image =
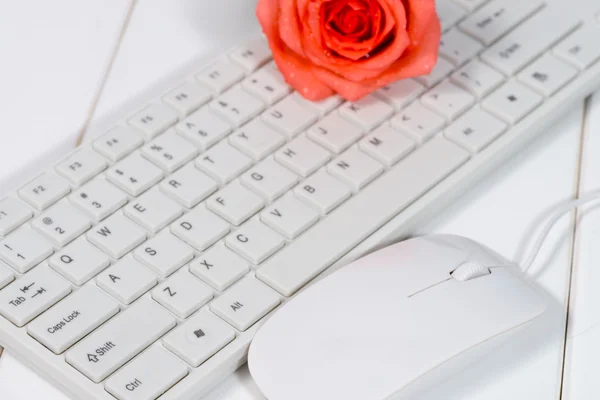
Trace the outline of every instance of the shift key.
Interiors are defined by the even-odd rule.
[[[169,313],[149,298],[144,298],[139,301],[91,334],[66,353],[66,361],[94,382],[99,383],[175,326],[177,322]]]

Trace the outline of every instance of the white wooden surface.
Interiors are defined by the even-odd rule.
[[[0,48],[3,60],[0,66],[0,106],[2,143],[16,143],[0,146],[0,193],[14,181],[8,180],[24,166],[48,154],[48,149],[72,146],[76,135],[88,118],[94,123],[152,84],[156,78],[165,76],[190,60],[223,45],[231,44],[258,28],[254,16],[255,0],[179,0],[139,0],[127,27],[103,90],[99,90],[113,53],[130,5],[127,1],[84,2],[65,0],[51,3],[39,0],[11,3],[12,17],[0,11]],[[552,233],[533,269],[539,282],[557,301],[562,311],[549,332],[528,352],[515,348],[484,361],[447,384],[432,391],[427,399],[466,399],[493,400],[506,398],[536,400],[558,399],[565,362],[563,399],[580,400],[600,397],[600,381],[596,377],[600,361],[600,246],[600,212],[592,213],[590,208],[580,219],[576,230],[572,217],[565,217]],[[461,234],[477,240],[512,258],[530,222],[546,208],[577,193],[600,187],[600,93],[584,113],[584,104],[574,104],[556,127],[523,151],[416,233],[443,232]],[[5,352],[0,361],[0,398],[15,400],[45,399],[66,400],[64,395]],[[207,400],[257,400],[263,398],[249,375],[246,367],[242,367],[207,396]],[[568,340],[564,359],[567,308],[569,312]],[[11,60],[6,67],[4,54],[10,54]],[[571,258],[571,246],[574,242],[575,256]],[[36,11],[26,19],[26,10]],[[60,149],[50,151],[55,157]],[[582,179],[579,187],[580,162]],[[583,143],[583,159],[579,154]],[[100,99],[94,108],[96,95]]]

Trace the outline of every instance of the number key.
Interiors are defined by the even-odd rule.
[[[50,239],[55,245],[60,247],[64,246],[86,231],[91,225],[90,221],[82,214],[63,202],[61,202],[42,214],[32,222],[32,227]]]
[[[163,134],[141,149],[142,155],[160,167],[169,172],[173,172],[184,164],[191,160],[197,153],[197,148],[179,135],[173,130]]]
[[[25,273],[39,263],[52,254],[54,250],[51,244],[38,233],[29,227],[22,227],[0,242],[0,258],[20,273]]]
[[[101,221],[107,217],[127,203],[127,195],[110,183],[102,179],[98,179],[89,183],[69,196],[70,201],[77,206],[97,221]]]
[[[163,173],[160,168],[154,166],[151,162],[144,159],[139,154],[134,154],[125,159],[118,164],[107,171],[106,175],[109,181],[115,184],[132,196],[137,196],[159,181],[163,177]]]

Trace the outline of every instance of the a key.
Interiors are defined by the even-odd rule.
[[[50,257],[49,262],[50,267],[51,267],[76,285],[82,285],[110,265],[110,261],[109,257],[82,237],[77,240],[61,251]]]
[[[444,133],[447,138],[466,148],[473,153],[477,153],[486,147],[503,133],[508,128],[507,124],[490,114],[478,108],[474,108],[459,118],[445,129]]]
[[[477,60],[473,60],[452,74],[451,81],[457,85],[469,91],[480,99],[484,97],[501,84],[504,80],[504,76],[489,66]]]
[[[480,42],[479,42],[457,29],[453,29],[443,35],[443,36],[440,42],[440,53],[453,63],[456,65],[461,65],[466,61],[474,57],[483,47]]]
[[[106,172],[107,179],[132,196],[138,196],[163,178],[163,173],[161,169],[137,154],[134,154],[121,161]]]
[[[146,240],[146,234],[144,230],[124,216],[119,214],[115,214],[92,228],[87,234],[88,240],[114,258],[120,258],[134,248]]]
[[[253,74],[242,82],[242,87],[247,91],[260,99],[264,102],[269,105],[273,104],[288,94],[292,90],[274,64],[269,64]]]
[[[252,72],[259,68],[271,59],[271,53],[267,44],[260,40],[254,40],[253,42],[247,43],[231,52],[229,55],[230,59],[243,68],[248,72]]]
[[[158,345],[154,345],[144,352],[131,362],[108,379],[105,384],[105,389],[119,400],[140,400],[155,399],[159,397],[188,374],[188,370],[184,363]]]
[[[349,122],[336,113],[332,113],[324,118],[309,129],[307,133],[308,137],[329,150],[337,154],[343,151],[356,141],[362,137],[363,129]]]
[[[69,196],[70,201],[95,220],[100,221],[104,219],[119,209],[128,202],[127,195],[122,191],[110,183],[103,179],[97,179],[88,183],[83,187],[79,189]]]
[[[217,182],[200,171],[190,164],[185,166],[161,182],[160,187],[161,190],[187,208],[192,208],[211,194],[215,192],[218,187]]]
[[[331,159],[331,153],[304,136],[300,136],[284,146],[274,154],[275,160],[303,177],[307,177]]]
[[[412,151],[416,146],[415,142],[406,135],[399,132],[387,125],[382,125],[374,130],[373,132],[359,142],[359,148],[380,162],[389,167],[393,165]]]
[[[441,26],[443,31],[447,31],[449,29],[462,19],[464,18],[468,11],[451,0],[436,0],[436,7]]]
[[[49,239],[58,247],[63,247],[72,241],[90,228],[91,224],[90,220],[83,214],[72,207],[65,202],[60,202],[48,210],[32,221],[32,227]]]
[[[178,120],[178,115],[172,109],[165,105],[161,104],[151,104],[128,120],[129,124],[144,134],[146,139],[150,139],[165,131],[168,128],[175,124]]]
[[[323,100],[319,101],[310,101],[303,97],[297,92],[293,92],[289,97],[299,104],[313,111],[317,112],[320,116],[324,116],[328,114],[335,109],[345,101],[338,95],[333,95]]]
[[[482,101],[482,108],[512,124],[516,123],[531,112],[543,101],[543,97],[518,82],[511,80],[506,83],[487,97]]]
[[[468,33],[487,45],[491,44],[540,8],[543,4],[543,0],[535,0],[516,2],[509,0],[493,0],[472,14],[459,25],[460,29]]]
[[[569,82],[577,76],[578,70],[574,67],[548,53],[538,59],[523,70],[518,74],[517,79],[546,97],[552,96]]]
[[[597,39],[600,35],[600,25],[590,23],[585,25],[571,34],[554,47],[553,51],[556,56],[580,69],[585,69],[600,59],[600,46],[598,46]]]
[[[191,212],[184,215],[172,224],[170,228],[173,234],[197,250],[202,251],[206,249],[223,237],[229,232],[230,228],[228,223],[207,209],[201,204],[195,208]]]
[[[193,82],[185,82],[162,97],[163,102],[164,102],[178,111],[181,116],[186,116],[208,102],[212,97],[211,92],[203,87]]]
[[[111,161],[115,162],[120,160],[140,146],[144,143],[143,137],[132,128],[124,126],[116,126],[116,127],[107,132],[93,142],[93,148]]]
[[[122,303],[126,304],[130,304],[157,284],[157,278],[145,267],[131,257],[125,257],[98,275],[96,282],[98,286]]]
[[[247,277],[237,283],[226,292],[210,303],[210,308],[213,312],[240,331],[244,331],[253,325],[280,304],[280,298],[277,293],[259,281],[252,277]]]
[[[283,237],[269,228],[257,219],[253,219],[228,236],[225,240],[227,246],[246,259],[256,265],[260,264],[263,261],[283,247],[285,243]]]
[[[172,222],[181,215],[183,211],[180,205],[155,188],[132,202],[124,208],[124,214],[128,217],[147,230],[153,233],[157,232]]]
[[[452,120],[472,106],[475,102],[475,98],[470,94],[447,80],[443,81],[443,82],[431,89],[421,97],[421,103],[438,113],[448,120]]]
[[[251,166],[252,160],[241,152],[237,150],[225,141],[223,141],[199,156],[195,161],[195,165],[201,170],[211,177],[215,179],[222,184],[226,184]]]
[[[433,112],[422,105],[417,103],[413,103],[392,119],[390,122],[393,127],[407,134],[421,144],[430,139],[433,135],[441,130],[445,124],[445,119]]]
[[[173,130],[169,130],[155,139],[153,141],[142,148],[141,153],[144,156],[155,164],[168,172],[173,172],[192,159],[197,155],[198,151],[191,143],[184,139]]]
[[[33,217],[33,212],[24,204],[21,201],[11,197],[7,197],[0,201],[0,236],[5,236],[12,231]]]
[[[298,176],[276,162],[271,158],[267,158],[259,164],[252,168],[241,176],[240,180],[242,184],[265,198],[270,202],[276,199],[295,185],[298,181]]]
[[[204,70],[195,77],[201,83],[216,93],[221,93],[241,80],[244,76],[244,72],[242,68],[226,60],[220,60]]]
[[[76,186],[79,186],[86,182],[108,167],[108,163],[104,158],[92,150],[88,149],[82,149],[77,152],[66,159],[56,166],[56,171]]]
[[[260,113],[264,108],[264,104],[259,100],[245,91],[237,85],[221,95],[211,102],[209,106],[214,111],[237,127],[242,125]]]
[[[281,135],[265,124],[262,120],[257,118],[247,124],[229,136],[229,143],[236,148],[255,160],[261,160],[276,149],[285,143],[285,138]]]
[[[323,214],[327,214],[341,204],[351,196],[351,192],[350,188],[330,175],[326,171],[321,170],[310,177],[294,189],[296,196],[302,200],[313,206]]]
[[[264,202],[260,197],[244,187],[238,181],[234,181],[210,197],[206,202],[206,207],[230,223],[237,226],[241,224],[264,207]]]
[[[339,110],[340,115],[367,131],[371,130],[382,123],[392,115],[394,111],[392,107],[383,101],[378,99],[372,95],[367,95],[360,100],[353,102],[348,102],[341,106]]]
[[[290,96],[288,96],[276,104],[265,111],[262,115],[262,119],[269,125],[289,138],[293,137],[310,126],[316,121],[317,117],[316,113],[310,109],[300,104]]]
[[[0,314],[19,327],[23,326],[66,296],[71,292],[71,288],[67,281],[45,265],[38,267],[30,273],[14,281],[9,285],[0,291]]]
[[[439,57],[436,64],[430,73],[426,75],[413,78],[427,87],[431,87],[442,81],[445,78],[455,69],[454,65],[450,62],[441,57]]]
[[[163,278],[168,276],[193,259],[194,255],[193,250],[166,229],[150,239],[134,251],[134,255],[136,259],[142,262],[157,274]]]
[[[293,239],[310,227],[319,221],[319,214],[315,210],[296,198],[291,193],[266,208],[260,215],[261,221],[276,231],[289,239]]]
[[[235,339],[235,332],[232,328],[208,311],[202,310],[197,313],[182,325],[178,327],[163,338],[163,345],[187,363],[193,367],[197,367]]]
[[[66,354],[66,361],[94,382],[98,383],[119,368],[145,348],[162,336],[176,325],[176,321],[171,315],[152,300],[146,298],[141,300],[109,321],[71,348]]]
[[[424,92],[425,87],[415,80],[411,79],[406,79],[393,82],[374,92],[374,95],[386,101],[397,111],[403,108],[417,98],[420,94]]]
[[[366,154],[362,152],[357,148],[353,147],[335,159],[328,165],[327,169],[329,173],[349,185],[354,191],[358,191],[382,174],[384,170],[383,166]]]
[[[27,326],[27,333],[56,354],[60,354],[70,347],[75,343],[119,312],[119,305],[99,289],[91,285],[86,285],[78,291],[67,297],[35,320]]]
[[[208,107],[203,107],[190,115],[180,123],[175,126],[176,131],[185,139],[195,144],[199,149],[203,150],[207,149],[229,134],[232,130],[231,126],[227,121],[210,111]]]
[[[180,318],[185,319],[213,298],[213,292],[210,287],[195,277],[186,270],[182,270],[155,288],[152,292],[152,298]]]
[[[52,254],[54,250],[50,242],[46,240],[43,236],[29,227],[25,226],[17,230],[7,237],[0,241],[0,258],[18,272],[24,273],[29,270]]]
[[[0,289],[1,289],[10,283],[15,279],[15,275],[12,269],[5,264],[4,262],[0,261]]]
[[[62,198],[69,193],[71,189],[67,182],[54,173],[44,173],[23,187],[18,192],[19,196],[28,203],[39,210],[44,210]]]
[[[190,265],[190,272],[217,290],[222,291],[238,280],[249,271],[248,262],[230,250],[222,244],[218,244],[194,260]]]

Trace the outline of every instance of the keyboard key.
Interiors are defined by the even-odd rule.
[[[152,298],[179,317],[185,319],[213,298],[213,292],[211,288],[188,272],[187,270],[182,270],[155,288],[152,292]]]
[[[143,229],[139,227],[124,216],[117,214],[110,217],[90,230],[86,235],[89,241],[107,253],[112,257],[117,259],[120,258],[146,240],[146,234]]]
[[[232,134],[229,138],[229,143],[233,146],[247,155],[257,161],[262,159],[279,147],[285,143],[285,138],[281,135],[269,127],[259,119],[255,119],[244,126]]]
[[[427,75],[417,77],[413,78],[427,87],[431,87],[435,85],[440,82],[450,74],[455,68],[453,64],[443,58],[439,57],[435,66],[431,72]]]
[[[353,147],[334,160],[328,165],[327,169],[330,174],[349,185],[354,191],[358,191],[382,174],[384,170],[383,166],[366,154],[362,152],[357,148]]]
[[[505,132],[508,126],[505,122],[478,108],[476,108],[469,111],[446,128],[444,132],[447,138],[464,147],[473,153],[477,153],[486,147],[503,133]]]
[[[66,353],[66,361],[94,382],[98,383],[115,371],[153,342],[162,336],[176,325],[175,319],[151,299],[142,299],[90,334]]]
[[[456,24],[459,21],[467,15],[467,10],[457,4],[451,0],[436,0],[437,11],[440,22],[441,23],[442,31],[446,31]]]
[[[168,349],[193,367],[198,367],[208,359],[224,347],[235,339],[235,331],[229,326],[209,312],[204,310],[197,313],[182,325],[176,328],[165,337],[162,344]]]
[[[260,197],[244,187],[236,180],[225,187],[209,198],[206,202],[206,207],[232,224],[238,226],[263,208],[264,202]]]
[[[276,292],[252,277],[247,277],[233,286],[233,287],[216,299],[210,304],[210,308],[213,312],[240,331],[245,331],[251,326],[280,304],[280,297]]]
[[[590,23],[580,28],[558,44],[554,49],[554,54],[564,60],[570,63],[580,69],[586,69],[600,59],[600,46],[598,46],[597,39],[600,35],[600,25]]]
[[[406,207],[468,160],[470,153],[439,135],[411,154],[333,213],[268,260],[257,271],[257,277],[285,296],[290,296],[321,272],[328,267]],[[324,238],[331,238],[325,246],[314,246]],[[401,188],[401,190],[390,190],[390,188]]]
[[[184,215],[171,225],[171,232],[176,236],[197,250],[202,251],[206,249],[223,237],[229,232],[229,224],[219,217],[205,208],[201,204],[189,213]]]
[[[50,242],[29,227],[22,227],[7,237],[0,241],[0,258],[19,273],[24,273],[29,270],[52,254],[54,250]]]
[[[143,137],[131,128],[123,126],[117,126],[94,141],[93,145],[94,149],[110,160],[114,162],[118,161],[140,146],[144,143]]]
[[[421,103],[438,113],[448,120],[452,120],[472,106],[475,102],[475,98],[467,92],[446,80],[441,83],[430,90],[421,97]]]
[[[45,209],[59,200],[69,193],[71,189],[67,182],[54,173],[44,173],[20,189],[18,193],[21,198],[31,205],[39,210],[43,210]]]
[[[0,314],[19,327],[23,326],[66,296],[71,292],[71,288],[67,281],[51,270],[45,265],[37,268],[30,273],[21,277],[0,291]]]
[[[450,78],[453,83],[469,91],[480,99],[484,97],[501,84],[504,80],[504,76],[489,66],[477,60],[473,60],[455,72]]]
[[[119,312],[119,306],[99,289],[91,285],[86,285],[50,309],[27,326],[27,332],[33,337],[56,354],[60,354],[70,347],[75,343]]]
[[[15,275],[12,269],[9,267],[4,263],[0,261],[0,289],[1,289],[7,285],[15,279]]]
[[[132,201],[129,205],[124,208],[124,214],[128,217],[147,230],[153,233],[157,232],[169,224],[182,215],[183,211],[180,205],[166,196],[157,189],[152,189],[137,199]]]
[[[248,78],[242,82],[242,87],[247,91],[263,101],[265,103],[270,105],[275,103],[289,93],[292,90],[274,64],[269,64],[253,74]]]
[[[110,261],[109,257],[82,237],[75,241],[63,250],[52,256],[49,260],[49,265],[55,270],[75,284],[80,286],[106,268],[110,265]]]
[[[430,139],[433,135],[441,130],[445,124],[445,120],[434,112],[428,109],[422,105],[417,103],[413,103],[390,121],[391,125],[402,132],[404,132],[421,144]]]
[[[191,164],[185,166],[161,182],[160,187],[161,190],[187,208],[192,208],[211,194],[215,192],[218,187],[217,182],[198,170]]]
[[[297,184],[298,180],[298,176],[276,162],[271,158],[267,158],[259,164],[252,168],[240,178],[241,183],[261,196],[271,202]]]
[[[193,259],[194,255],[193,249],[178,239],[168,230],[164,230],[136,249],[134,253],[135,258],[142,262],[158,275],[164,278],[172,274],[188,262]]]
[[[331,154],[326,150],[321,147],[304,136],[300,136],[277,151],[274,156],[275,160],[303,177],[307,177],[331,159]]]
[[[425,87],[415,80],[411,79],[404,79],[389,84],[374,92],[374,95],[388,102],[397,111],[403,108],[417,98],[420,94],[424,92]]]
[[[339,110],[340,115],[345,118],[361,127],[368,132],[379,125],[391,116],[394,112],[393,108],[383,101],[378,99],[372,95],[367,95],[360,100],[353,102],[348,102],[341,106]]]
[[[80,189],[74,192],[69,198],[71,202],[97,221],[101,221],[119,209],[127,203],[128,199],[126,194],[110,183],[102,179],[97,179],[90,182]]]
[[[107,171],[106,175],[107,179],[132,196],[138,196],[162,179],[163,173],[161,169],[139,155],[135,154],[126,158]]]
[[[241,87],[236,86],[221,95],[211,102],[209,106],[216,113],[232,123],[234,126],[239,127],[260,113],[264,108],[264,104],[259,100],[245,91]]]
[[[208,102],[212,97],[211,92],[195,83],[191,82],[185,82],[162,97],[162,99],[165,103],[178,111],[181,116],[186,116]]]
[[[244,76],[244,72],[241,68],[226,60],[219,60],[211,66],[195,76],[198,81],[216,93],[221,93],[241,80]]]
[[[268,46],[260,40],[255,40],[238,48],[229,54],[230,59],[243,68],[248,72],[252,72],[260,67],[270,60],[271,56],[271,53]]]
[[[338,95],[333,95],[329,97],[324,100],[318,101],[310,101],[303,97],[297,92],[293,92],[289,97],[302,106],[307,108],[318,113],[321,117],[326,115],[335,109],[345,101]]]
[[[154,345],[108,379],[105,385],[106,390],[120,400],[136,400],[155,399],[159,397],[188,374],[188,370],[184,363],[158,345]]]
[[[317,118],[316,113],[295,101],[292,97],[288,96],[278,103],[265,111],[262,115],[262,119],[269,125],[289,138],[293,137],[307,128],[315,122]]]
[[[143,133],[146,139],[150,139],[165,131],[168,128],[175,124],[178,120],[178,116],[172,109],[165,105],[161,104],[152,104],[129,119],[129,124]]]
[[[483,47],[480,43],[457,29],[453,29],[443,35],[443,36],[440,42],[440,53],[453,63],[456,65],[461,65],[468,60],[474,57]]]
[[[195,165],[201,170],[214,179],[223,184],[227,183],[249,168],[252,164],[252,160],[241,152],[236,149],[226,142],[221,142],[198,157],[195,161]]]
[[[14,198],[8,197],[0,201],[0,236],[5,236],[12,231],[33,217],[33,212],[24,203]]]
[[[359,142],[359,148],[388,167],[393,165],[412,151],[416,146],[415,142],[406,135],[399,132],[387,125],[382,125],[374,130],[372,133]]]
[[[62,201],[51,208],[32,221],[32,227],[49,239],[58,247],[63,247],[72,241],[90,228],[91,224],[90,220],[84,215]]]
[[[490,0],[454,0],[455,2],[471,11],[476,9],[482,5],[489,1]]]
[[[222,291],[238,280],[249,271],[248,263],[242,258],[230,250],[222,244],[218,244],[194,260],[190,265],[190,272],[210,285],[218,291]]]
[[[319,215],[315,210],[296,198],[291,193],[266,208],[260,215],[261,221],[289,239],[293,239],[310,227],[319,221]]]
[[[517,76],[517,79],[546,97],[550,97],[578,75],[578,70],[574,67],[562,61],[550,54],[545,54],[527,67]]]
[[[259,264],[283,247],[285,243],[284,238],[256,219],[253,219],[228,236],[225,241],[227,246],[246,259],[256,265]]]
[[[192,159],[197,155],[198,151],[192,144],[178,135],[173,129],[157,137],[157,138],[142,148],[141,153],[144,156],[155,164],[168,172],[172,172],[176,170]]]
[[[201,150],[205,150],[213,145],[226,136],[231,132],[232,128],[230,124],[210,111],[207,107],[203,107],[190,115],[175,127],[176,131],[185,139],[192,142]]]
[[[516,123],[531,112],[543,101],[543,97],[518,82],[511,80],[502,86],[486,98],[482,103],[482,108],[501,118],[507,122],[512,124]]]
[[[313,206],[323,214],[327,214],[338,206],[350,197],[352,193],[349,187],[334,178],[325,171],[319,171],[307,179],[294,189],[294,193],[302,200]]]
[[[94,151],[89,149],[82,149],[70,156],[56,167],[57,172],[67,179],[74,185],[79,186],[92,178],[108,167],[108,164],[106,160]]]
[[[325,117],[310,128],[307,133],[308,137],[329,150],[337,154],[341,153],[352,144],[362,137],[363,131],[364,130],[340,117],[336,112]]]
[[[137,261],[130,257],[127,257],[120,260],[115,264],[99,274],[96,280],[97,285],[119,301],[125,304],[130,304],[141,296],[157,284],[157,278],[146,268]]]
[[[517,2],[509,0],[493,0],[472,14],[459,25],[460,29],[470,34],[488,46],[516,26],[526,18],[538,10],[543,4],[543,0],[536,0]],[[530,38],[526,35],[525,38]]]

